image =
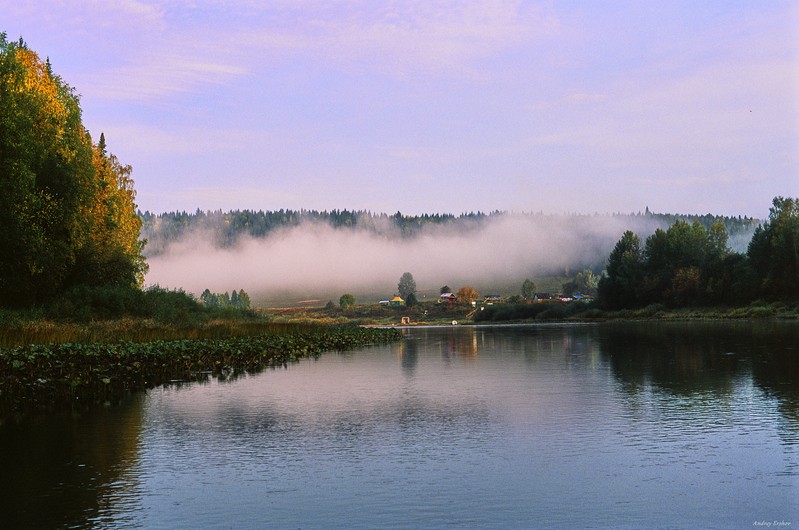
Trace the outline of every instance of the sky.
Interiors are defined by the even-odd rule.
[[[794,1],[528,1],[494,0],[451,1],[169,0],[0,0],[0,29],[12,40],[23,37],[81,97],[83,120],[96,142],[103,131],[110,151],[133,168],[138,208],[152,212],[249,209],[345,209],[407,214],[506,211],[558,213],[638,212],[767,216],[773,196],[799,196],[799,5]]]

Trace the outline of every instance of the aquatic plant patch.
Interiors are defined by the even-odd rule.
[[[0,419],[22,415],[26,413],[80,405],[116,401],[131,392],[173,382],[199,380],[210,376],[223,377],[284,365],[329,351],[342,351],[370,345],[394,342],[401,339],[401,332],[390,328],[364,328],[352,326],[317,326],[289,332],[219,339],[158,340],[149,342],[77,343],[38,345],[0,349]]]

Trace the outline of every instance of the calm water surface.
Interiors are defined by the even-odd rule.
[[[51,417],[0,427],[3,479],[0,488],[0,527],[283,528],[763,528],[799,528],[799,325],[795,323],[649,323],[558,326],[411,328],[401,344],[336,354],[230,381],[212,380],[157,389],[133,396],[127,403],[76,415]]]

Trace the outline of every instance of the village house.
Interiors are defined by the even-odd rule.
[[[453,293],[450,292],[446,293],[442,293],[439,298],[439,301],[448,305],[448,307],[453,307],[457,301],[457,296]]]
[[[389,305],[392,307],[400,307],[405,305],[405,300],[400,297],[398,295],[394,297],[389,301]]]

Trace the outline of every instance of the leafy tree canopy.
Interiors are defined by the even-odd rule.
[[[405,300],[405,303],[407,307],[414,307],[418,304],[418,300],[415,294],[416,293],[411,292]]]
[[[462,304],[469,305],[480,297],[479,293],[471,286],[464,286],[458,289],[457,294],[458,301]]]
[[[0,33],[0,306],[25,306],[43,302],[76,285],[141,285],[146,267],[139,238],[140,220],[135,209],[131,169],[106,152],[105,138],[96,146],[83,125],[78,95],[52,69],[49,61],[44,61],[22,41],[8,42],[5,34]]]
[[[638,290],[643,277],[643,256],[639,237],[631,231],[626,231],[613,249],[608,259],[607,275],[599,284],[599,296],[604,305],[611,308],[631,307],[637,304]]]
[[[219,293],[212,293],[209,289],[205,289],[201,294],[199,300],[202,305],[211,308],[229,308],[246,310],[251,308],[250,296],[242,289],[238,291]]]
[[[400,297],[407,301],[409,295],[416,292],[417,288],[416,283],[413,276],[410,272],[405,272],[401,277],[398,284],[398,290]]]
[[[642,251],[639,237],[628,230],[616,245],[608,258],[606,275],[599,283],[599,297],[602,304],[610,308],[626,308],[655,303],[677,306],[707,304],[724,304],[745,305],[759,298],[792,301],[799,301],[799,199],[777,197],[773,200],[768,220],[756,228],[745,254],[735,253],[728,248],[728,235],[723,223],[716,221],[707,228],[697,221],[690,223],[678,219],[668,230],[657,229],[646,241]]]
[[[533,297],[536,290],[536,284],[529,278],[524,280],[521,289],[521,295],[524,299],[531,300]]]
[[[762,289],[774,297],[782,298],[786,297],[799,298],[799,198],[775,197],[773,201],[768,220],[757,229],[749,245],[747,254],[753,269],[762,282]]]
[[[355,297],[351,294],[343,294],[339,300],[339,304],[341,308],[345,310],[355,305]]]

